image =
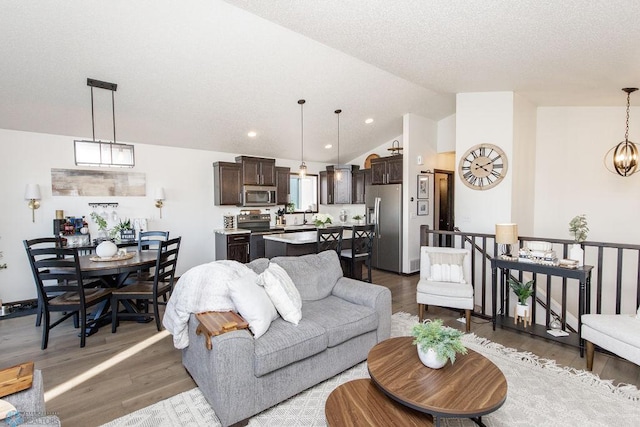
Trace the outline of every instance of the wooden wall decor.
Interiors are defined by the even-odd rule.
[[[63,169],[59,169],[51,168],[52,190],[52,196],[146,196],[146,177],[144,173],[124,172],[93,170]]]

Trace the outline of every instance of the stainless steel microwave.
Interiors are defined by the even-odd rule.
[[[243,206],[267,206],[276,205],[276,186],[243,186]]]

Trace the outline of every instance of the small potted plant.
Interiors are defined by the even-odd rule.
[[[575,243],[571,247],[569,251],[569,259],[578,261],[578,266],[582,266],[584,263],[584,251],[580,244],[586,240],[589,229],[587,225],[586,215],[582,214],[574,217],[569,224],[569,231],[573,236]]]
[[[130,219],[126,219],[125,221],[120,220],[119,224],[114,227],[110,232],[110,237],[119,240],[135,240],[135,233],[132,227]]]
[[[357,224],[362,224],[363,218],[363,216],[358,214],[356,216],[355,214],[352,218],[356,223]]]
[[[416,325],[412,328],[413,344],[417,345],[417,349],[420,360],[424,365],[433,369],[439,369],[446,365],[449,359],[453,365],[457,353],[466,354],[468,349],[462,344],[461,338],[464,334],[463,332],[454,328],[443,326],[443,322],[441,319],[426,320]]]
[[[325,227],[330,224],[332,224],[333,218],[330,214],[324,214],[318,213],[318,214],[313,215],[312,220],[316,226],[317,227]]]
[[[521,317],[524,321],[525,328],[531,312],[529,307],[528,300],[533,294],[533,288],[534,280],[524,283],[512,278],[509,278],[509,285],[518,298],[518,302],[515,313],[514,320],[516,324]]]

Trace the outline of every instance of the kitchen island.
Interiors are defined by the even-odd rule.
[[[303,232],[284,233],[264,235],[265,245],[265,256],[270,259],[276,256],[296,256],[316,253],[317,243],[317,231],[305,231]],[[351,239],[352,235],[351,230],[344,230],[343,235],[343,248],[345,245],[346,241]]]

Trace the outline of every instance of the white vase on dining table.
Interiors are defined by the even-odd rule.
[[[118,251],[118,246],[111,241],[107,240],[100,243],[96,248],[96,254],[101,258],[108,258],[112,257],[116,255]]]

